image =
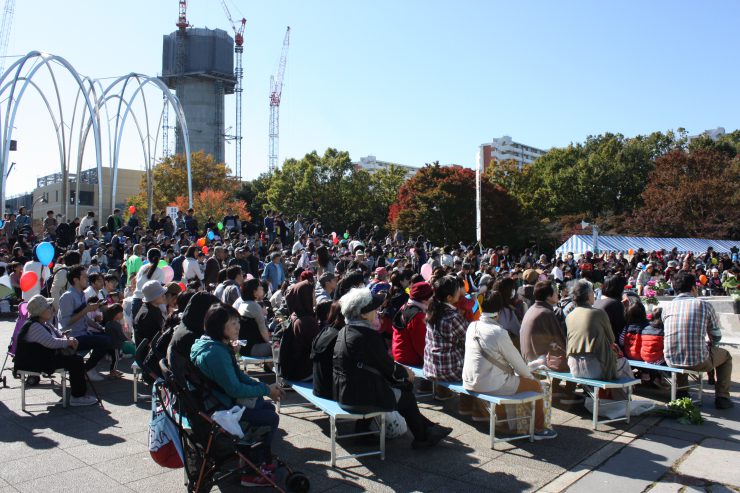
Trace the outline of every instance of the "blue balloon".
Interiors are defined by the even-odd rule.
[[[55,251],[54,247],[51,243],[47,242],[42,242],[37,246],[36,253],[38,258],[42,265],[47,265],[51,263],[54,259],[54,255]]]
[[[215,237],[215,235],[213,231],[208,231],[207,236],[208,240],[213,240]]]
[[[4,224],[4,220],[0,219],[0,229]]]

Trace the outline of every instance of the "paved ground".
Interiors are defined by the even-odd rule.
[[[339,462],[337,470],[329,467],[328,420],[319,413],[303,407],[286,408],[281,416],[281,435],[276,453],[310,477],[313,491],[424,491],[451,492],[504,491],[629,491],[674,492],[687,485],[694,491],[720,491],[719,484],[740,489],[740,442],[740,406],[729,412],[717,412],[712,405],[713,395],[705,397],[706,425],[685,426],[655,417],[634,418],[629,425],[622,423],[592,431],[588,414],[583,408],[553,409],[552,420],[560,436],[556,440],[533,443],[518,441],[515,446],[500,445],[490,450],[486,424],[477,424],[457,414],[454,399],[443,406],[422,402],[423,412],[433,420],[455,428],[449,440],[436,449],[420,452],[410,450],[410,436],[388,442],[386,461],[374,457]],[[133,404],[131,377],[128,373],[125,380],[96,384],[106,407],[62,408],[57,391],[45,386],[27,391],[28,413],[21,412],[19,382],[9,377],[9,389],[0,390],[0,492],[155,492],[184,491],[182,470],[164,470],[152,461],[146,448],[149,399],[143,397]],[[0,345],[5,348],[14,324],[0,321]],[[363,451],[363,446],[347,444],[349,451]],[[221,491],[234,491],[240,488],[227,485]],[[740,370],[735,368],[735,381],[740,381]],[[733,395],[739,406],[737,385]],[[294,394],[288,401],[298,401]]]

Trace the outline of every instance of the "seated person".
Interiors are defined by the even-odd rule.
[[[316,309],[321,325],[320,332],[314,339],[312,343],[311,358],[313,365],[313,394],[328,399],[333,399],[333,359],[336,342],[339,332],[344,325],[344,319],[341,312],[340,302],[328,300],[318,304]]]
[[[264,308],[259,304],[263,299],[265,292],[260,279],[254,278],[248,280],[241,285],[241,298],[242,302],[238,307],[241,323],[239,338],[247,340],[247,346],[241,349],[241,353],[246,356],[264,357],[265,356],[272,356],[271,335],[267,327],[264,312]]]
[[[721,339],[721,330],[715,310],[710,303],[697,297],[698,293],[695,276],[685,271],[680,271],[674,280],[674,289],[679,295],[663,309],[664,336],[664,354],[668,366],[703,372],[715,369],[715,406],[719,409],[727,409],[735,407],[729,396],[732,372],[732,357],[727,350],[718,346]],[[677,375],[678,387],[685,387],[688,383],[688,375]],[[679,398],[688,396],[687,390],[683,389],[678,394]]]
[[[176,376],[183,376],[186,362],[190,360],[190,353],[193,343],[204,334],[204,319],[209,307],[219,301],[214,295],[204,292],[198,292],[193,294],[184,309],[181,321],[174,332],[167,351],[167,357],[168,365]]]
[[[513,343],[509,334],[498,322],[498,314],[504,305],[501,295],[498,291],[492,291],[486,294],[482,307],[482,315],[479,321],[471,323],[467,330],[465,340],[465,360],[463,370],[463,386],[466,390],[499,395],[511,395],[526,391],[543,392],[539,381],[535,379]],[[543,440],[555,438],[558,434],[553,430],[544,427],[544,407],[542,399],[535,403],[535,440]],[[474,420],[485,421],[489,419],[489,406],[477,398],[474,405]],[[503,414],[505,410],[498,405],[495,412]]]
[[[151,344],[157,334],[161,331],[165,324],[166,310],[166,288],[157,280],[151,280],[146,282],[142,288],[143,299],[143,303],[135,317],[133,328],[135,342],[138,346],[144,339],[148,339]]]
[[[417,367],[422,367],[424,362],[424,352],[426,332],[426,312],[428,308],[429,300],[433,294],[433,288],[426,282],[419,282],[412,286],[409,293],[410,297],[407,303],[397,311],[393,321],[392,353],[395,360],[402,364]]]
[[[605,311],[592,307],[595,297],[592,284],[583,278],[573,283],[571,296],[577,307],[566,317],[568,365],[573,376],[578,377],[605,380],[614,380],[618,378],[617,366],[618,354],[608,315]]]
[[[289,365],[283,365],[283,378],[290,380],[311,381],[313,374],[313,366],[310,357],[312,343],[319,330],[318,322],[314,312],[314,286],[306,280],[297,283],[289,288],[285,296],[288,309],[291,314],[293,334],[292,342],[289,346]]]
[[[27,308],[29,317],[17,337],[16,355],[14,359],[16,371],[22,370],[45,373],[52,373],[55,369],[63,368],[68,370],[71,390],[70,406],[87,406],[97,403],[97,399],[86,394],[85,370],[82,357],[74,353],[78,347],[78,341],[72,337],[68,338],[62,335],[50,322],[53,316],[52,298],[45,298],[41,295],[35,295],[28,301]]]
[[[268,396],[273,400],[278,401],[285,395],[277,384],[268,385],[251,378],[241,371],[235,357],[238,347],[237,340],[239,332],[239,314],[233,307],[219,303],[211,306],[205,316],[205,334],[193,343],[190,356],[192,362],[206,378],[218,385],[221,389],[213,389],[213,396],[219,402],[208,402],[208,406],[227,410],[236,405],[245,407],[240,424],[244,430],[250,427],[268,426],[271,430],[266,439],[267,449],[264,456],[265,464],[261,465],[267,475],[271,475],[271,449],[279,421],[279,417],[273,405],[265,401],[264,397]],[[269,484],[263,477],[256,475],[242,477],[241,484],[245,486],[259,486]]]
[[[663,352],[664,342],[664,336],[662,324],[660,317],[661,308],[656,306],[658,323],[654,323],[648,320],[644,305],[638,297],[629,297],[626,315],[626,324],[621,334],[620,341],[626,358],[631,360],[644,361],[651,364],[664,365],[665,361]],[[640,369],[642,383],[656,387],[660,387],[659,372]]]
[[[346,324],[339,332],[335,346],[333,375],[334,381],[334,397],[341,407],[349,412],[360,413],[397,410],[405,419],[414,437],[412,447],[416,449],[434,446],[451,432],[451,428],[436,425],[421,414],[412,390],[413,372],[395,363],[389,355],[382,337],[375,327],[378,322],[378,310],[384,301],[385,295],[372,295],[368,288],[353,288],[339,300]]]

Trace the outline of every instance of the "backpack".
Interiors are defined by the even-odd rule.
[[[53,282],[57,274],[62,271],[67,271],[67,267],[62,267],[55,272],[46,280],[41,288],[40,293],[43,296],[48,298],[52,297],[52,288]],[[66,281],[66,274],[65,276],[65,283]],[[66,287],[65,290],[66,292]]]
[[[292,372],[292,366],[290,360],[291,349],[294,342],[294,331],[293,333],[294,318],[290,316],[278,326],[272,335],[272,351],[274,364],[274,368],[278,381],[282,383],[282,380],[289,379]]]
[[[162,378],[163,376],[159,362],[167,357],[167,350],[174,332],[175,328],[170,328],[156,334],[149,346],[149,350],[140,365],[142,372],[142,376],[147,383],[152,383],[152,375]]]

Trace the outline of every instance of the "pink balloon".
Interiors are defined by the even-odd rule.
[[[174,279],[174,271],[171,266],[167,265],[160,268],[162,271],[164,275],[164,283],[166,284],[170,282]]]
[[[429,281],[432,275],[433,271],[432,265],[427,263],[425,263],[421,268],[420,272],[425,281]]]
[[[246,279],[247,281],[255,278],[250,274],[248,273],[246,277]]]

